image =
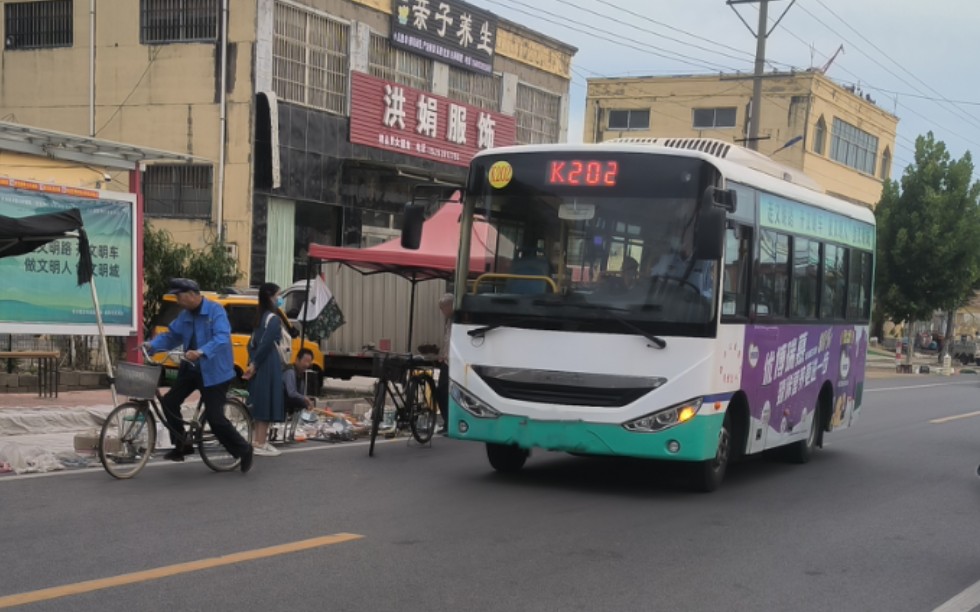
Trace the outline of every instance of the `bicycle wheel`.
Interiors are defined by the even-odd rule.
[[[155,446],[156,428],[154,416],[147,403],[131,401],[119,405],[110,412],[101,429],[98,448],[99,457],[105,470],[112,476],[118,479],[127,479],[136,475],[145,465],[149,459]]]
[[[211,469],[219,472],[235,470],[239,465],[240,459],[232,456],[216,437],[211,430],[210,424],[202,416],[202,421],[196,435],[199,453],[203,461]],[[223,410],[225,416],[240,435],[251,445],[252,436],[251,417],[245,405],[233,398],[226,398]]]
[[[380,380],[376,383],[375,396],[372,406],[370,439],[369,450],[369,456],[373,456],[375,443],[383,417],[386,392],[386,384]]]
[[[430,441],[436,429],[437,419],[435,387],[433,379],[429,375],[422,374],[411,377],[406,388],[406,401],[408,405],[412,435],[421,445]]]

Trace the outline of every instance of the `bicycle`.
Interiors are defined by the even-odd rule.
[[[395,406],[395,432],[407,427],[411,429],[412,437],[420,444],[425,444],[430,441],[436,429],[437,419],[435,384],[432,374],[433,368],[421,357],[397,354],[385,354],[375,356],[374,372],[378,379],[372,406],[369,456],[373,456],[375,444],[383,418],[386,398],[390,397]]]
[[[116,479],[128,479],[139,473],[147,463],[155,448],[158,420],[172,432],[161,405],[162,397],[158,387],[163,368],[162,364],[142,365],[130,363],[118,363],[113,381],[118,393],[127,396],[129,400],[116,406],[108,415],[101,429],[98,448],[99,457],[105,470]],[[185,435],[196,445],[202,460],[211,469],[222,473],[239,468],[240,460],[230,454],[211,432],[205,417],[203,397],[198,402],[192,417],[182,421],[188,429]],[[251,444],[252,422],[247,408],[241,401],[227,396],[224,408],[225,416],[243,437]],[[176,359],[177,352],[170,352],[167,359]],[[153,363],[144,348],[144,357],[149,363]]]

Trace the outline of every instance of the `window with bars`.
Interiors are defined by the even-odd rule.
[[[141,40],[143,44],[213,41],[218,40],[219,30],[219,0],[140,0]]]
[[[431,82],[433,66],[432,60],[405,51],[392,46],[388,39],[372,33],[370,37],[370,42],[368,66],[370,74],[379,78],[414,88],[427,91],[431,89]]]
[[[875,174],[876,161],[878,146],[878,138],[838,118],[834,118],[832,129],[830,155],[832,159],[862,172],[873,175]]]
[[[555,143],[559,141],[560,131],[561,96],[525,85],[518,83],[515,115],[517,126],[517,144],[540,144]]]
[[[693,109],[693,128],[698,129],[731,128],[736,126],[736,116],[737,112],[735,107],[725,107],[721,108],[709,108]]]
[[[276,2],[274,15],[273,90],[281,100],[340,114],[346,113],[349,82],[349,25],[330,18],[322,14],[288,4]]]
[[[143,184],[145,212],[148,216],[159,217],[194,218],[210,219],[212,202],[213,168],[207,165],[151,165],[146,168]]]
[[[610,130],[645,130],[650,128],[650,109],[636,110],[615,109],[617,110],[609,110],[608,117],[608,126]]]
[[[38,2],[12,2],[4,3],[4,16],[5,50],[69,47],[73,46],[73,0],[47,0]]]
[[[448,93],[450,98],[475,106],[489,110],[500,111],[500,104],[502,77],[498,75],[483,75],[453,67],[449,67],[449,78]]]

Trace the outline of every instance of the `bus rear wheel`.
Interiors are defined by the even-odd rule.
[[[808,463],[812,457],[816,447],[819,428],[822,419],[821,408],[821,403],[818,401],[812,416],[810,427],[806,438],[798,441],[786,446],[784,453],[785,460],[791,463],[802,464]]]
[[[730,412],[726,412],[722,427],[719,433],[718,444],[715,457],[711,459],[694,464],[692,472],[691,485],[694,490],[707,493],[715,490],[722,484],[731,456],[731,419]]]
[[[529,452],[517,446],[488,443],[486,445],[487,456],[490,464],[496,471],[504,473],[511,473],[519,471],[524,465],[529,455]]]

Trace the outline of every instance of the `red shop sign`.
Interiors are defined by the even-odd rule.
[[[351,122],[350,142],[459,166],[467,166],[474,155],[481,150],[516,144],[516,123],[515,118],[354,71],[352,75]]]

